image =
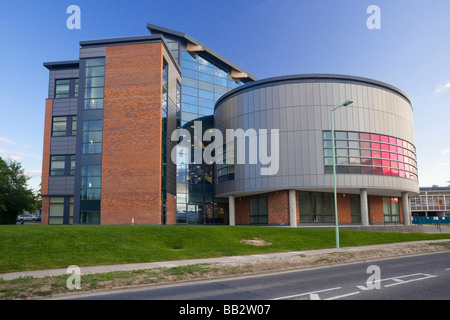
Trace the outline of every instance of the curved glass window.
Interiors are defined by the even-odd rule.
[[[416,150],[413,144],[398,138],[385,135],[355,132],[335,131],[336,173],[355,173],[364,174],[385,175],[417,180],[417,173]],[[325,174],[332,173],[333,157],[333,148],[331,131],[323,131],[323,146],[324,164]]]

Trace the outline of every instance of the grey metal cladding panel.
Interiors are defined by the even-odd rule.
[[[78,100],[77,98],[70,98],[66,99],[53,99],[52,115],[55,116],[77,115]]]
[[[103,57],[106,55],[106,47],[93,47],[91,48],[80,48],[80,59],[84,58]]]
[[[64,155],[75,154],[76,150],[76,137],[52,137],[51,140],[51,147],[50,151],[51,155]]]
[[[74,178],[73,176],[51,177],[53,176],[49,177],[49,188],[48,193],[50,194],[65,195],[74,195]]]

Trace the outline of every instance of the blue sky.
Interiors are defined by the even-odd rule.
[[[28,1],[3,1],[0,13],[0,35],[2,46],[0,53],[0,156],[21,161],[31,179],[30,185],[37,188],[40,182],[43,138],[44,104],[48,91],[48,70],[43,67],[43,62],[78,59],[79,41],[149,34],[145,24],[151,23],[186,33],[259,78],[302,73],[332,73],[354,75],[376,79],[396,86],[410,96],[413,106],[420,186],[447,185],[450,178],[450,31],[450,0],[398,0],[394,1],[370,0],[165,0],[132,1],[98,0],[92,1],[72,0],[68,1],[56,0]],[[66,27],[67,7],[73,4],[81,8],[81,30],[70,30]],[[368,30],[366,20],[371,16],[366,11],[370,5],[378,5],[381,10],[381,30]]]

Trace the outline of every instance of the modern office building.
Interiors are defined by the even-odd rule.
[[[420,187],[420,194],[416,197],[410,199],[411,211],[413,217],[450,217],[450,186],[445,187],[434,186],[430,187]]]
[[[42,181],[42,224],[244,224],[295,225],[313,223],[332,223],[334,219],[331,123],[330,110],[349,98],[354,104],[335,111],[335,148],[339,222],[365,225],[390,222],[410,224],[409,197],[419,194],[411,102],[405,94],[393,86],[374,80],[352,76],[315,74],[287,76],[260,80],[186,34],[148,24],[149,36],[80,42],[79,60],[44,63],[49,72],[49,92],[46,100]],[[256,146],[261,150],[262,135],[252,136],[251,131],[268,130],[268,151],[278,155],[275,172],[264,174],[268,162],[238,162],[240,149],[234,145],[240,138],[222,144],[214,152],[217,162],[196,161],[195,142],[184,136],[172,142],[172,134],[182,128],[192,138],[199,122],[201,135],[219,130],[225,138],[227,130],[243,132],[244,151],[251,159]],[[199,150],[208,150],[206,143],[200,143]],[[179,142],[186,143],[181,150]]]

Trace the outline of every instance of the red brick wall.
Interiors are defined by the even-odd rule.
[[[50,147],[51,143],[52,121],[52,114],[53,100],[48,98],[45,102],[44,130],[43,149],[42,167],[41,186],[41,195],[48,195],[49,174],[50,166]],[[49,197],[42,197],[41,224],[48,224],[49,204]]]
[[[290,224],[289,205],[289,190],[280,190],[282,191],[272,192],[267,194],[268,210],[268,224]],[[235,197],[235,214],[236,224],[246,225],[250,224],[250,196],[244,197]],[[298,200],[297,202],[297,218],[298,216]]]
[[[250,197],[236,197],[235,200],[235,221],[236,225],[246,225],[250,224]]]
[[[403,213],[402,200],[401,198],[398,198],[399,213],[400,217],[399,216],[400,222],[400,223],[404,223],[404,217]]]
[[[383,203],[382,196],[372,196],[368,196],[368,197],[370,212],[370,219],[369,223],[383,223],[384,221]]]
[[[289,190],[283,190],[275,192],[268,193],[268,220],[269,224],[290,224],[289,209]]]
[[[166,207],[167,219],[166,224],[168,225],[172,225],[176,224],[176,202],[175,195],[173,195],[169,193],[167,193]]]
[[[346,193],[345,198],[343,194],[337,194],[337,204],[338,222],[341,223],[351,223],[351,204],[350,195]],[[334,200],[334,196],[333,194],[333,198]]]
[[[131,45],[111,46],[106,48],[103,124],[102,183],[101,208],[101,218],[102,224],[129,224],[134,217],[135,224],[161,224],[161,138],[162,134],[161,121],[162,81],[162,69],[163,49],[161,43],[148,43]]]

